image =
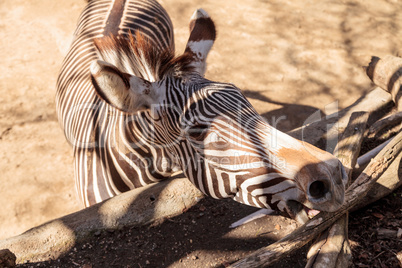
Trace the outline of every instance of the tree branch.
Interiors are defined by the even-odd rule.
[[[389,55],[381,59],[377,57],[373,56],[369,65],[366,69],[366,72],[369,78],[378,86],[384,90],[390,93],[394,102],[396,103],[396,98],[400,90],[401,85],[402,81],[402,58]]]
[[[60,255],[65,253],[73,247],[76,242],[83,241],[94,234],[98,230],[121,228],[125,226],[139,226],[147,224],[170,217],[181,214],[186,210],[197,203],[204,195],[196,188],[192,184],[188,179],[183,178],[164,181],[129,191],[82,210],[48,222],[31,229],[20,235],[0,241],[0,249],[8,249],[17,256],[17,263],[21,263],[25,260],[36,261],[42,261],[51,258],[56,258]]]
[[[348,242],[348,211],[328,229],[320,235],[320,236],[311,247],[307,255],[308,261],[306,267],[348,267],[352,257],[350,246]],[[352,114],[348,125],[342,137],[334,151],[334,155],[338,157],[346,169],[348,174],[348,181],[347,186],[349,186],[353,168],[356,164],[367,123],[369,114],[365,112],[357,112]]]

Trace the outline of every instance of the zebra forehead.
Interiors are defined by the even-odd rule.
[[[143,33],[138,30],[134,33],[131,32],[126,35],[110,35],[94,39],[94,44],[101,59],[114,65],[122,71],[135,75],[152,82],[160,80],[169,73],[176,75],[194,70],[190,65],[193,56],[186,52],[182,56],[175,57],[173,49],[160,47]]]

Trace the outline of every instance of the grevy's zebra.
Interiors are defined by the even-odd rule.
[[[213,82],[203,78],[206,57],[215,39],[215,25],[204,10],[196,10],[190,22],[190,37],[184,54],[174,58],[173,28],[167,12],[155,1],[91,0],[81,15],[71,48],[65,59],[58,79],[56,101],[59,120],[67,138],[74,148],[76,188],[86,207],[125,191],[159,181],[180,170],[203,192],[215,198],[232,198],[239,202],[257,207],[272,208],[300,221],[306,221],[305,208],[334,211],[343,203],[345,171],[339,161],[331,155],[276,130],[264,122],[238,88],[233,85]]]

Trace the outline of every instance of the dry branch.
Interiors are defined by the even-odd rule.
[[[87,239],[91,236],[98,230],[121,228],[125,226],[134,226],[143,225],[180,214],[185,210],[198,202],[203,196],[201,192],[193,186],[188,179],[175,179],[147,186],[124,193],[108,200],[77,212],[46,223],[27,231],[20,235],[0,241],[0,249],[8,249],[16,255],[18,264],[28,259],[32,262],[47,260],[51,258],[55,258],[67,252],[78,242]]]
[[[345,197],[345,201],[342,207],[334,213],[322,212],[292,233],[280,240],[266,247],[260,249],[243,259],[235,263],[230,267],[265,267],[274,263],[284,256],[289,254],[295,250],[301,247],[313,239],[323,231],[334,223],[338,219],[364,199],[365,193],[376,184],[376,182],[400,153],[402,150],[402,133],[399,133],[371,162],[363,172],[349,188],[346,193]]]
[[[353,211],[360,209],[371,203],[376,201],[388,195],[401,186],[402,186],[402,154],[399,154],[389,167],[380,178],[377,182],[375,186],[370,189],[361,202],[350,210]]]
[[[402,112],[397,112],[387,116],[380,120],[376,122],[371,126],[369,130],[369,134],[374,135],[378,134],[380,132],[386,128],[393,126],[397,124],[401,124],[402,122]]]
[[[369,65],[366,69],[366,72],[369,78],[378,86],[391,94],[393,101],[396,102],[396,98],[400,90],[401,85],[402,81],[402,58],[389,55],[381,59],[377,57],[373,56]]]
[[[371,160],[373,158],[394,138],[395,137],[393,137],[391,138],[379,145],[374,148],[358,158],[355,166],[353,172],[357,174],[360,174],[362,171],[367,165]]]
[[[324,232],[323,232],[310,249],[307,256],[308,260],[306,267],[348,267],[352,257],[350,246],[348,242],[348,211],[328,229]],[[369,114],[365,112],[357,112],[352,114],[348,125],[344,133],[335,150],[334,155],[338,157],[347,171],[348,177],[347,187],[348,186],[351,178],[353,168],[356,164],[367,123]]]
[[[360,152],[361,146],[369,115],[367,112],[354,112],[351,117],[348,125],[342,137],[334,151],[334,155],[341,161],[347,172],[349,179],[355,166]]]

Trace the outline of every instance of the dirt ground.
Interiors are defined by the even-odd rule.
[[[228,229],[229,224],[248,214],[256,209],[241,205],[231,200],[218,201],[210,198],[206,198],[189,210],[179,216],[148,226],[99,231],[95,233],[85,241],[78,243],[70,251],[51,261],[28,263],[16,266],[20,268],[49,267],[72,267],[92,268],[115,267],[133,268],[154,267],[169,267],[174,268],[191,267],[225,267],[255,251],[276,241],[292,231],[298,226],[294,221],[278,216],[269,216],[261,218],[234,229]],[[379,228],[393,230],[402,226],[402,215],[401,211],[402,195],[402,187],[396,192],[366,208],[350,214],[349,233],[349,241],[351,245],[353,261],[351,267],[360,268],[395,268],[399,266],[395,253],[402,251],[402,243],[396,237],[392,239],[378,238],[375,231]],[[303,268],[306,264],[306,255],[311,243],[302,248],[270,267],[275,268],[291,267],[296,268]]]
[[[176,49],[178,53],[183,51],[188,34],[188,21],[195,9],[201,7],[207,10],[217,25],[218,37],[209,57],[206,76],[212,80],[234,83],[243,90],[253,105],[268,121],[284,131],[300,126],[318,109],[328,114],[351,104],[360,96],[369,90],[371,85],[360,67],[368,63],[372,55],[381,56],[400,53],[402,30],[402,4],[399,0],[343,1],[307,1],[303,0],[285,1],[241,1],[161,0],[171,17],[175,27]],[[81,209],[75,193],[73,177],[72,151],[65,140],[56,118],[54,100],[56,79],[62,61],[68,50],[77,19],[85,4],[83,0],[56,1],[52,0],[1,0],[0,5],[0,54],[2,61],[0,68],[0,191],[0,239],[15,235],[46,221]],[[222,206],[239,208],[235,204],[225,202]],[[232,250],[221,247],[220,251]]]

